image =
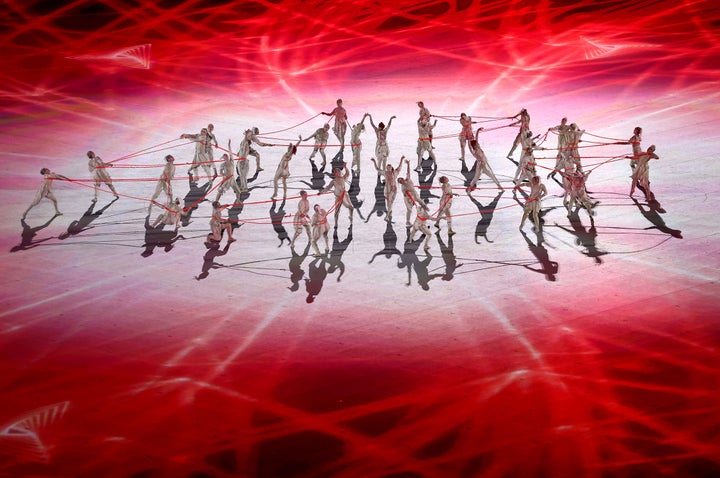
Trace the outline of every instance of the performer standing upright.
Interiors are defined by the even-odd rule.
[[[337,99],[335,108],[330,113],[322,112],[323,115],[334,117],[333,132],[340,142],[341,150],[344,150],[345,145],[344,143],[345,135],[347,128],[347,114],[345,109],[343,106],[343,99]]]
[[[89,158],[88,165],[89,170],[93,175],[95,182],[95,194],[93,202],[97,201],[97,193],[101,183],[105,183],[117,199],[119,197],[112,183],[112,180],[107,170],[108,167],[114,166],[111,164],[104,163],[103,160],[92,151],[87,151],[87,157]]]
[[[384,170],[389,154],[389,147],[387,141],[387,135],[393,120],[397,117],[393,115],[389,120],[387,126],[382,122],[381,122],[376,126],[373,121],[372,115],[368,114],[369,119],[377,137],[375,152],[376,157],[382,171]]]

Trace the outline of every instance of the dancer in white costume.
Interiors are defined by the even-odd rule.
[[[654,201],[654,194],[651,192],[649,184],[649,163],[650,159],[659,159],[659,156],[655,154],[656,145],[651,145],[647,150],[647,151],[638,155],[638,163],[633,171],[632,178],[632,183],[630,192],[630,196],[633,196],[636,186],[641,187],[645,190],[646,201]]]
[[[95,182],[95,195],[93,201],[97,201],[97,193],[101,183],[105,183],[113,193],[116,198],[120,198],[112,184],[112,180],[107,170],[108,167],[114,166],[111,164],[104,163],[103,160],[92,151],[87,151],[87,157],[89,157],[88,166],[89,171],[93,174],[93,178]]]
[[[174,157],[168,154],[165,158],[166,162],[165,166],[158,182],[154,193],[150,200],[150,204],[147,211],[149,211],[152,206],[152,204],[155,200],[163,191],[168,195],[168,201],[172,201],[172,183],[176,170],[174,163]]]
[[[642,152],[641,146],[642,136],[642,127],[635,127],[633,132],[633,136],[628,140],[628,144],[632,146],[633,157],[630,162],[631,170],[635,169],[638,163],[638,158]]]
[[[237,182],[234,176],[235,170],[234,160],[227,153],[222,155],[222,161],[220,168],[220,175],[224,180],[217,190],[216,201],[219,201],[222,195],[231,188],[235,192],[237,201],[240,200],[242,192],[247,190],[247,185],[246,176],[244,179],[244,190],[242,186],[238,186]],[[231,145],[229,140],[228,143],[228,150],[231,151]],[[243,178],[241,175],[241,183],[243,182]],[[247,163],[247,159],[243,162]]]
[[[568,134],[568,143],[567,147],[569,152],[569,155],[572,159],[575,164],[575,169],[580,172],[584,171],[583,170],[581,160],[579,152],[579,143],[581,142],[581,138],[585,131],[586,130],[580,130],[574,122],[570,126],[570,130]]]
[[[478,141],[478,137],[481,130],[477,130],[474,138],[470,140],[469,149],[472,154],[475,158],[475,172],[469,186],[472,190],[475,188],[480,177],[483,172],[492,179],[499,189],[503,189],[491,168],[484,152],[480,146]]]
[[[537,230],[541,229],[540,228],[539,215],[541,207],[541,201],[548,193],[545,185],[541,183],[539,176],[534,176],[531,180],[531,188],[529,196],[525,204],[522,219],[519,227],[521,230],[528,216],[531,214]]]
[[[302,139],[300,136],[299,139],[295,144],[289,144],[287,151],[282,157],[279,163],[273,180],[274,186],[274,191],[271,199],[277,198],[279,182],[281,181],[283,186],[283,199],[285,199],[287,195],[287,179],[290,175],[289,167],[289,163],[292,158],[297,152],[297,147]]]
[[[322,164],[320,169],[324,169],[326,165],[326,157],[325,150],[329,136],[328,132],[330,127],[329,124],[325,124],[322,128],[318,128],[313,134],[302,140],[303,141],[307,141],[314,138],[314,148],[308,160],[312,161],[315,155],[319,152],[322,159]]]
[[[329,253],[329,247],[328,238],[329,226],[327,220],[327,211],[323,209],[318,204],[314,204],[314,213],[312,217],[312,244],[315,251],[315,256],[318,257],[321,255],[318,245],[318,240],[323,236],[325,243],[325,253]]]
[[[567,202],[564,201],[569,216],[576,205],[584,207],[590,216],[592,222],[593,210],[593,204],[587,194],[586,187],[585,187],[587,178],[592,171],[583,172],[573,171],[563,175],[564,179],[566,176],[569,188],[566,192]]]
[[[524,107],[519,113],[512,117],[512,119],[518,119],[509,126],[519,125],[519,131],[514,140],[510,151],[507,156],[508,159],[512,159],[513,154],[518,145],[520,145],[521,139],[525,137],[528,131],[530,131],[530,118],[529,114]]]
[[[52,182],[55,180],[68,180],[68,178],[62,175],[53,172],[47,168],[42,168],[39,174],[43,175],[43,182],[40,189],[37,193],[34,200],[22,215],[22,219],[25,220],[27,214],[32,208],[40,203],[43,198],[49,199],[54,205],[56,215],[60,215],[62,214],[58,208],[58,202],[52,191]]]
[[[536,174],[536,168],[535,170],[536,161],[534,154],[534,150],[543,150],[544,148],[537,147],[533,142],[532,144],[524,149],[516,170],[513,181],[516,185],[524,181],[530,181]]]
[[[387,141],[387,135],[393,120],[396,116],[391,116],[386,127],[381,121],[377,126],[373,123],[372,115],[367,115],[374,130],[377,138],[375,151],[375,155],[382,171],[384,170],[389,154],[389,147]]]
[[[450,184],[449,180],[446,176],[442,176],[439,180],[440,181],[443,194],[440,200],[440,205],[435,222],[435,226],[439,228],[439,221],[444,218],[447,222],[448,228],[448,234],[452,235],[456,233],[452,228],[452,218],[451,209],[453,197],[458,195],[452,192],[452,187]]]
[[[335,108],[330,113],[322,112],[323,115],[334,117],[333,132],[340,142],[341,150],[344,150],[345,145],[344,143],[345,135],[347,128],[347,114],[345,108],[344,109],[342,99],[337,99]]]
[[[213,132],[214,132],[214,124],[208,124],[207,129],[208,146],[206,149],[209,158],[212,163],[213,170],[215,170],[214,158],[214,154],[213,149],[219,145],[216,137]]]
[[[179,228],[181,219],[182,216],[187,214],[180,205],[180,198],[177,198],[173,201],[168,202],[165,206],[165,211],[158,216],[154,222],[152,227],[155,227],[161,223],[168,225],[173,225],[176,233]]]
[[[557,142],[557,151],[555,169],[548,175],[548,179],[555,176],[556,172],[561,169],[564,158],[569,155],[568,145],[569,141],[569,134],[571,130],[570,125],[567,124],[567,118],[563,117],[559,125],[549,128],[548,131],[556,133],[558,137]]]
[[[245,160],[249,160],[249,156],[255,157],[256,161],[256,173],[264,170],[260,164],[260,155],[252,146],[252,142],[262,147],[271,146],[271,145],[258,139],[259,130],[257,127],[253,127],[244,131],[244,137],[238,152],[239,159]],[[241,163],[238,161],[238,168]],[[237,174],[241,174],[239,170]]]
[[[418,139],[416,153],[417,151],[417,165],[415,171],[420,172],[423,153],[428,151],[428,156],[433,162],[436,168],[437,164],[436,156],[435,157],[431,140],[432,140],[432,131],[437,123],[436,119],[432,125],[427,120],[418,121]]]
[[[471,120],[473,119],[467,115],[463,112],[460,116],[461,131],[458,136],[460,144],[461,150],[461,155],[459,159],[464,162],[465,158],[465,153],[466,145],[470,142],[475,138],[473,134],[472,128],[472,124],[477,123]],[[484,128],[479,128],[480,131]]]
[[[431,114],[429,110],[425,107],[424,102],[420,101],[416,103],[419,109],[418,123],[419,122],[424,121],[429,121],[431,116]]]
[[[345,206],[349,212],[349,220],[352,225],[354,207],[353,207],[349,196],[345,188],[347,179],[350,175],[350,171],[348,169],[346,162],[344,165],[344,173],[338,168],[334,169],[332,181],[324,188],[323,188],[319,194],[330,191],[332,189],[334,190],[335,200],[334,213],[335,227],[337,227],[338,219],[341,206]]]
[[[406,208],[406,226],[411,227],[410,218],[413,207],[417,207],[418,211],[421,207],[425,207],[424,203],[421,199],[416,189],[411,177],[409,160],[406,160],[407,173],[405,178],[399,177],[397,180],[401,187],[401,192]]]
[[[300,195],[301,197],[297,204],[298,209],[294,216],[293,222],[295,230],[295,232],[291,242],[291,248],[294,248],[295,242],[304,229],[306,231],[309,243],[312,243],[312,239],[310,227],[310,218],[309,214],[310,208],[310,204],[305,190],[301,190]]]
[[[228,220],[222,217],[222,211],[228,206],[221,205],[217,200],[212,203],[213,210],[210,222],[211,233],[208,236],[208,241],[221,242],[223,230],[228,234],[228,243],[235,241],[235,240],[232,236],[232,225]]]
[[[392,212],[393,204],[397,194],[397,185],[396,181],[400,171],[402,164],[405,160],[405,156],[402,156],[397,167],[393,167],[391,164],[387,164],[384,170],[380,169],[378,164],[373,157],[371,159],[379,175],[383,176],[385,180],[384,185],[384,193],[387,210],[385,220],[392,223]]]
[[[424,250],[429,250],[429,241],[432,235],[430,227],[426,224],[428,220],[438,220],[438,217],[430,215],[429,211],[424,203],[418,203],[416,218],[410,230],[408,238],[408,242],[412,242],[415,234],[419,231],[425,235]]]
[[[368,114],[366,113],[362,118],[362,120],[351,128],[351,149],[353,157],[352,164],[351,168],[355,168],[356,172],[360,173],[360,155],[362,148],[362,143],[360,139],[360,134],[365,131],[364,121]]]
[[[179,137],[183,139],[188,139],[196,143],[195,148],[195,153],[193,158],[192,165],[188,171],[188,175],[193,175],[193,180],[197,181],[199,178],[195,171],[201,166],[210,180],[217,176],[217,172],[212,159],[212,145],[207,128],[203,128],[199,134],[183,134]]]

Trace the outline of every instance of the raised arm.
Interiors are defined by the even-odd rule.
[[[393,115],[394,116],[391,116],[385,129],[387,130],[385,131],[389,130],[390,127],[392,123],[393,119],[394,119],[397,117]]]
[[[366,113],[366,115],[369,119],[372,127],[375,131],[377,134],[378,129],[376,125],[374,123],[372,117],[369,113]]]

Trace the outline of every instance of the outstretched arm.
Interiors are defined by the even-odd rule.
[[[393,115],[394,116],[391,116],[386,127],[386,130],[390,130],[389,129],[392,123],[393,119],[394,119],[397,117]]]

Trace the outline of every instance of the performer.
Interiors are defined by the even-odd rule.
[[[105,183],[117,199],[119,197],[112,183],[112,180],[107,170],[108,167],[112,167],[114,165],[104,163],[103,160],[92,151],[87,151],[87,157],[89,158],[88,165],[89,170],[93,175],[95,182],[95,194],[93,202],[97,202],[97,193],[101,183]]]
[[[460,116],[460,123],[462,128],[459,134],[459,140],[461,148],[461,153],[460,160],[463,161],[465,160],[465,152],[466,144],[472,141],[474,137],[472,130],[472,124],[476,123],[467,115],[463,112]],[[478,129],[482,130],[483,128]]]
[[[315,251],[315,257],[320,257],[321,255],[317,242],[322,237],[325,241],[325,253],[329,253],[329,245],[328,238],[329,226],[327,222],[327,212],[316,203],[314,206],[314,213],[312,217],[312,244]]]
[[[642,136],[642,127],[635,127],[633,132],[633,136],[628,140],[628,144],[632,146],[633,157],[630,162],[631,170],[635,169],[638,163],[638,159],[642,152],[641,146]]]
[[[431,231],[427,223],[428,220],[438,220],[438,217],[432,216],[424,203],[418,203],[416,218],[410,230],[408,242],[412,242],[415,234],[419,231],[425,235],[424,249],[425,251],[429,250],[429,241],[431,237]]]
[[[389,147],[387,141],[387,133],[389,130],[393,120],[397,117],[392,115],[388,122],[387,127],[381,121],[377,127],[374,123],[371,114],[366,114],[369,117],[370,123],[374,130],[377,138],[375,151],[375,155],[382,170],[384,170],[389,154]]]
[[[435,220],[435,227],[439,227],[439,221],[444,218],[447,222],[448,228],[448,235],[452,235],[456,233],[452,228],[452,218],[451,209],[453,196],[458,196],[452,192],[452,188],[447,177],[442,175],[439,180],[440,181],[443,194],[440,200],[440,207]]]
[[[27,213],[44,198],[50,199],[54,206],[56,215],[63,215],[58,208],[57,200],[52,191],[52,181],[57,180],[68,180],[68,178],[62,175],[53,172],[47,168],[42,168],[40,174],[44,177],[42,185],[35,198],[28,208],[24,212],[22,215],[22,220],[25,220]]]
[[[162,223],[168,225],[173,225],[176,233],[179,229],[181,218],[182,216],[187,214],[180,205],[180,198],[177,198],[173,201],[168,202],[165,206],[165,211],[157,217],[152,226],[153,228]]]
[[[569,187],[569,191],[566,191],[566,195],[569,199],[565,204],[568,211],[568,218],[571,214],[571,213],[577,204],[585,208],[589,215],[592,223],[593,221],[593,205],[587,194],[586,187],[585,187],[587,178],[592,171],[589,171],[584,173],[577,171],[571,171],[567,176]]]
[[[360,173],[360,155],[362,147],[362,143],[360,139],[360,134],[365,131],[364,120],[368,115],[367,113],[363,115],[362,120],[351,128],[351,149],[353,156],[352,165],[351,167],[355,168],[356,172]]]
[[[256,173],[264,170],[260,164],[260,155],[256,150],[252,148],[252,142],[262,147],[271,146],[271,144],[265,143],[258,139],[259,130],[257,127],[253,127],[244,131],[244,137],[237,155],[241,161],[248,160],[250,155],[256,158]],[[238,162],[237,166],[240,167],[242,163]],[[238,169],[238,174],[240,177],[240,172]]]
[[[419,101],[416,103],[419,109],[418,123],[419,122],[423,121],[427,121],[429,122],[431,115],[430,111],[426,108],[423,101]]]
[[[492,179],[499,189],[503,189],[491,168],[489,164],[486,156],[479,144],[478,139],[479,134],[482,128],[476,132],[476,133],[474,138],[470,140],[469,149],[475,158],[475,172],[469,186],[472,190],[475,188],[478,180],[483,172]]]
[[[385,220],[392,223],[392,209],[395,198],[397,194],[397,186],[396,181],[400,168],[405,160],[405,156],[402,156],[397,167],[394,168],[390,163],[386,165],[385,170],[381,170],[373,157],[371,159],[379,175],[384,176],[384,195],[387,209]]]
[[[301,189],[300,194],[301,198],[298,202],[298,209],[294,216],[293,223],[296,230],[291,242],[291,248],[293,248],[296,240],[304,229],[306,231],[309,243],[312,243],[312,240],[310,228],[310,215],[309,217],[310,204],[307,198],[307,192]]]
[[[534,150],[542,150],[545,148],[540,148],[535,145],[535,143],[533,143],[524,149],[513,179],[513,181],[517,186],[520,182],[529,181],[536,175],[536,160],[534,156]]]
[[[216,201],[219,201],[224,192],[232,188],[236,195],[236,202],[239,202],[243,191],[247,191],[247,183],[246,178],[241,177],[241,184],[244,179],[244,187],[239,187],[234,176],[234,172],[235,168],[233,159],[227,154],[223,154],[221,158],[223,162],[220,167],[220,174],[223,178],[223,182],[217,189]],[[230,139],[228,142],[228,151],[231,151]],[[247,160],[243,162],[247,163]]]
[[[278,165],[274,178],[274,191],[271,199],[277,198],[279,181],[282,181],[283,187],[283,199],[286,199],[287,189],[287,179],[290,175],[289,167],[289,163],[293,155],[295,155],[297,151],[297,147],[302,139],[299,135],[299,140],[294,144],[289,144],[287,152],[282,157]]]
[[[208,148],[206,148],[209,159],[213,166],[213,171],[215,171],[214,154],[213,149],[218,147],[218,142],[213,132],[214,130],[214,126],[211,122],[207,127]]]
[[[340,142],[341,147],[341,151],[344,151],[345,143],[344,145],[344,140],[347,127],[347,114],[345,108],[344,109],[342,99],[337,99],[336,104],[337,105],[330,113],[322,112],[323,115],[335,117],[334,118],[333,132]]]
[[[515,150],[520,143],[521,139],[525,137],[527,132],[529,131],[530,121],[530,117],[526,109],[524,107],[520,112],[510,119],[518,119],[509,126],[519,125],[519,131],[514,140],[511,149],[508,154],[507,158],[512,160],[514,150]]]
[[[352,225],[353,213],[354,209],[349,196],[346,191],[345,184],[350,174],[346,162],[344,165],[344,174],[339,168],[335,168],[333,172],[333,179],[326,187],[321,190],[319,194],[327,192],[333,188],[335,197],[334,213],[335,227],[337,227],[338,219],[341,205],[346,207],[349,212],[349,220]]]
[[[411,227],[410,218],[412,209],[415,205],[419,211],[419,207],[424,207],[424,203],[421,199],[415,187],[411,177],[410,170],[409,160],[405,160],[407,169],[407,173],[405,178],[399,177],[397,180],[401,187],[401,191],[406,208],[406,226]]]
[[[222,235],[223,231],[227,232],[228,238],[227,242],[230,243],[236,240],[232,236],[232,224],[226,219],[222,217],[222,212],[227,206],[221,205],[217,200],[212,203],[213,210],[210,222],[211,233],[209,234],[207,238],[209,242],[215,242],[219,243],[222,239]]]
[[[529,196],[524,207],[524,210],[521,222],[519,227],[521,230],[529,214],[532,214],[536,229],[539,231],[540,229],[539,215],[541,207],[541,201],[548,193],[545,185],[541,183],[539,176],[534,176],[531,180],[531,188]]]
[[[556,165],[552,172],[549,174],[548,179],[553,178],[557,172],[562,168],[562,164],[565,157],[568,156],[569,151],[568,150],[569,136],[571,129],[567,122],[567,118],[563,117],[560,124],[554,127],[549,128],[548,131],[554,132],[558,135],[557,146]]]
[[[301,140],[303,141],[307,141],[314,137],[315,142],[313,151],[308,159],[312,161],[316,153],[320,153],[322,160],[321,170],[325,168],[326,164],[326,160],[325,149],[326,148],[329,135],[328,131],[330,127],[327,123],[321,128],[319,128],[311,135],[307,138]]]
[[[188,175],[193,175],[193,180],[196,181],[200,178],[194,173],[201,165],[211,182],[217,175],[217,171],[212,160],[212,147],[207,128],[202,128],[200,134],[183,134],[179,137],[183,139],[188,139],[196,143],[195,153],[193,158],[192,165],[188,171]]]
[[[431,159],[436,167],[437,163],[432,144],[432,131],[437,123],[436,119],[432,125],[428,121],[422,120],[424,121],[418,121],[418,139],[416,152],[418,157],[417,166],[415,171],[420,172],[422,171],[421,165],[423,153],[427,151],[429,159]]]
[[[251,155],[252,148],[250,146],[250,141],[245,136],[241,141],[237,154],[237,161],[234,168],[237,173],[240,182],[239,189],[242,192],[248,192],[248,184],[247,179],[249,172],[249,161],[248,156]],[[231,141],[228,139],[228,151],[232,152]],[[234,177],[231,181],[235,182]],[[259,161],[259,155],[257,157]]]
[[[630,194],[631,198],[633,196],[636,186],[643,187],[647,201],[654,201],[654,194],[650,191],[649,172],[649,163],[650,159],[660,159],[655,153],[656,145],[651,145],[647,150],[647,151],[638,155],[638,163],[634,170],[631,178],[632,182]]]
[[[570,130],[568,134],[568,143],[567,147],[569,152],[569,155],[572,159],[575,164],[575,169],[580,172],[584,171],[583,170],[579,153],[579,143],[581,142],[581,138],[585,131],[586,130],[580,130],[574,122],[570,126]]]
[[[172,201],[172,181],[173,181],[176,169],[174,163],[174,157],[168,154],[165,158],[166,162],[165,166],[158,182],[154,193],[150,200],[150,204],[147,211],[149,211],[152,206],[152,204],[155,200],[163,191],[168,195],[168,201]]]

